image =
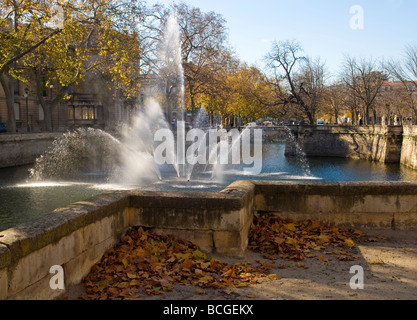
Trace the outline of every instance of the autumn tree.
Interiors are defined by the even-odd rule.
[[[326,87],[325,83],[327,75],[327,71],[324,63],[319,58],[314,60],[310,58],[306,58],[295,78],[298,89],[296,95],[301,97],[297,101],[302,110],[306,115],[310,123],[311,124],[315,124],[317,118],[317,114],[321,106],[324,104],[326,91]]]
[[[385,70],[396,80],[401,82],[404,88],[407,93],[407,99],[411,110],[412,118],[412,124],[415,125],[417,124],[417,105],[415,92],[417,91],[417,45],[410,45],[406,47],[405,52],[404,58],[402,60],[398,61],[391,60],[385,63]]]
[[[175,14],[179,26],[182,58],[182,64],[184,72],[186,95],[186,107],[193,111],[200,107],[201,102],[199,99],[213,79],[212,75],[217,72],[221,72],[221,66],[218,62],[223,59],[222,53],[224,50],[229,51],[227,47],[227,34],[225,25],[225,21],[222,16],[214,12],[203,12],[198,8],[189,5],[184,3],[180,3],[166,7],[159,4],[152,7],[148,13],[148,17],[143,25],[143,29],[146,36],[144,41],[146,53],[145,58],[149,72],[165,74],[158,60],[158,45],[165,35],[165,27],[170,15]],[[165,88],[170,88],[174,86],[165,83]],[[169,99],[169,91],[166,91],[167,99]]]
[[[377,111],[380,115],[384,117],[385,121],[383,124],[393,125],[395,116],[402,120],[408,117],[411,113],[412,109],[410,108],[409,97],[409,89],[402,85],[397,83],[391,82],[390,85],[384,86],[378,96],[376,101]]]
[[[265,57],[268,69],[271,70],[274,80],[275,91],[279,93],[279,99],[283,106],[296,106],[307,118],[310,124],[314,124],[316,120],[316,115],[320,100],[322,99],[326,73],[324,64],[317,60],[312,60],[302,55],[302,49],[298,41],[286,41],[274,42],[271,50]]]
[[[10,1],[0,1],[0,82],[6,97],[7,112],[8,116],[7,122],[8,128],[8,132],[16,132],[16,124],[14,110],[14,90],[16,73],[20,60],[36,50],[61,32],[61,28],[52,29],[48,24],[52,17],[51,6],[47,1],[38,1],[10,0]]]
[[[187,86],[187,91],[190,103],[190,108],[193,112],[197,107],[196,96],[203,90],[204,84],[207,78],[207,72],[215,72],[220,71],[220,66],[216,61],[221,60],[222,50],[230,51],[227,46],[227,35],[224,18],[220,15],[214,12],[203,13],[200,9],[180,3],[178,6],[173,6],[179,17],[180,28],[183,39],[182,50],[183,54],[184,70]]]
[[[221,115],[222,126],[231,126],[235,114],[236,98],[236,78],[239,71],[240,61],[231,52],[223,51],[217,61],[215,67],[206,69],[206,77],[205,81],[202,85],[202,91],[196,98],[204,107],[207,112],[212,115],[217,114]]]
[[[346,56],[343,68],[342,80],[348,88],[356,107],[359,103],[363,106],[364,124],[368,125],[369,123],[371,112],[373,112],[374,123],[376,123],[376,115],[375,102],[384,81],[388,80],[386,73],[382,72],[377,66],[377,62],[372,59],[362,59],[358,61],[354,58]]]
[[[241,63],[238,74],[236,76],[236,93],[237,97],[236,112],[245,123],[252,122],[258,119],[270,116],[275,117],[277,116],[273,110],[275,105],[270,103],[272,93],[263,73],[257,67],[248,65],[244,63]]]
[[[337,124],[339,119],[341,115],[345,113],[345,111],[349,110],[348,95],[346,86],[340,81],[336,81],[325,88],[325,94],[323,107],[322,111],[328,113],[330,117],[331,122],[333,122]]]
[[[26,11],[16,11],[15,16],[19,17],[22,23],[15,23],[17,30],[22,29],[20,34],[16,32],[14,36],[22,42],[27,33],[33,34],[35,44],[36,48],[24,51],[19,57],[19,63],[14,64],[13,69],[9,69],[9,82],[16,78],[25,83],[31,83],[33,92],[37,97],[44,111],[47,131],[52,131],[52,113],[58,103],[65,101],[69,96],[69,89],[84,79],[88,73],[90,79],[98,78],[107,80],[107,86],[111,85],[114,90],[121,89],[127,97],[135,96],[138,90],[138,81],[140,53],[139,48],[139,35],[136,27],[142,16],[142,2],[134,1],[123,3],[116,1],[100,1],[92,0],[82,1],[65,1],[62,5],[39,6],[44,12],[43,20],[31,23],[27,20],[31,15],[33,11],[38,9],[36,1],[26,1]],[[51,89],[53,94],[51,98],[46,99],[43,94],[47,89]],[[14,122],[14,117],[8,116],[12,129]],[[58,16],[58,20],[51,26],[52,19]],[[51,32],[51,28],[57,25],[59,29]],[[36,43],[37,38],[41,39]]]

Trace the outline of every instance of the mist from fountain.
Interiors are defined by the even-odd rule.
[[[182,63],[182,57],[181,40],[180,29],[175,12],[172,12],[167,20],[165,28],[164,37],[160,44],[158,52],[159,67],[163,72],[163,76],[169,83],[169,85],[179,90],[179,99],[181,115],[180,120],[184,121],[184,102],[185,92],[184,71]],[[167,87],[166,90],[170,90]]]
[[[300,166],[303,170],[305,175],[308,176],[312,176],[311,170],[305,153],[298,143],[296,138],[289,127],[285,127],[285,130],[287,134],[287,138],[290,142],[289,146],[291,146],[293,151],[293,155],[297,161],[298,161]]]
[[[195,173],[209,174],[208,165],[212,167],[211,174],[208,180],[222,182],[224,177],[225,166],[230,156],[235,156],[236,152],[240,152],[241,138],[246,133],[246,129],[239,133],[235,128],[232,135],[224,130],[215,131],[214,139],[211,135],[208,116],[203,107],[200,109],[193,123],[193,128],[205,131],[198,141],[193,141],[197,148],[190,151],[194,153],[204,146],[208,153],[200,153],[205,159],[197,164],[200,169],[196,171],[197,161],[186,161],[195,154],[189,154],[189,150],[185,150],[186,144],[186,133],[184,123],[184,71],[182,65],[181,46],[179,25],[174,14],[171,14],[166,23],[165,35],[160,44],[157,56],[158,60],[160,85],[171,85],[179,90],[172,99],[179,99],[179,107],[182,119],[178,121],[176,134],[172,131],[161,106],[158,102],[160,96],[144,96],[144,106],[137,106],[135,114],[128,125],[124,125],[118,133],[114,136],[99,129],[80,129],[67,133],[61,138],[54,142],[54,148],[38,158],[30,176],[36,180],[82,179],[86,176],[99,176],[109,184],[124,185],[142,185],[171,179],[173,170],[177,181],[190,181]],[[167,144],[172,141],[176,144],[165,148],[165,158],[169,160],[161,172],[161,164],[155,160],[155,149],[161,147],[161,142]],[[166,141],[158,140],[156,133],[164,131]],[[160,95],[160,90],[149,90],[152,95],[155,91]],[[170,173],[166,173],[169,166],[173,167]]]
[[[115,184],[132,185],[139,185],[153,182],[163,179],[160,169],[154,160],[154,152],[157,142],[154,141],[155,132],[164,129],[173,135],[162,109],[157,100],[158,96],[145,97],[145,104],[142,111],[138,105],[137,112],[129,125],[124,125],[116,137],[99,129],[79,129],[65,134],[54,142],[53,148],[37,159],[35,166],[31,170],[31,180],[38,180],[83,179],[87,175],[107,175],[106,182]],[[173,13],[166,22],[166,29],[157,55],[159,67],[161,71],[159,77],[163,79],[175,79],[174,86],[179,89],[181,111],[183,110],[184,92],[184,76],[182,64],[179,26]],[[177,175],[181,175],[177,157],[174,151],[166,156],[172,160],[174,169]],[[100,166],[96,162],[101,162]]]

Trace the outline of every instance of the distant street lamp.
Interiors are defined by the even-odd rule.
[[[28,105],[29,88],[28,90],[27,86],[24,90],[25,90],[25,94],[24,95],[26,99],[26,108],[27,124],[27,132],[30,132],[29,120]]]

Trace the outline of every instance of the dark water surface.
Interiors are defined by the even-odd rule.
[[[243,175],[240,167],[226,168],[221,180],[213,181],[209,171],[203,172],[196,168],[189,182],[185,179],[177,178],[170,168],[161,168],[162,180],[146,185],[125,186],[112,184],[107,181],[105,177],[92,173],[85,175],[81,182],[61,181],[55,181],[33,182],[29,181],[29,166],[0,169],[0,231],[37,218],[58,208],[64,207],[74,202],[87,199],[92,196],[105,192],[115,190],[138,189],[160,191],[184,191],[191,192],[200,191],[215,192],[219,191],[236,180],[269,180],[292,181],[417,181],[417,170],[412,170],[399,165],[375,163],[363,160],[355,160],[339,158],[312,158],[304,159],[288,158],[284,157],[285,143],[263,145],[263,161],[262,172],[258,175]]]

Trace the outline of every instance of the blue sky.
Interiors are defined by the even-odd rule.
[[[198,7],[205,12],[214,11],[220,14],[225,18],[229,32],[229,42],[241,60],[263,67],[262,58],[270,51],[272,42],[283,40],[294,39],[300,42],[305,54],[313,58],[320,57],[327,65],[331,74],[336,75],[344,58],[347,54],[353,57],[378,59],[389,58],[401,58],[407,44],[417,44],[417,24],[414,24],[417,12],[417,0],[296,0],[184,0],[187,4]],[[363,9],[363,29],[351,29],[351,21],[354,15],[350,13],[351,7],[356,5]],[[157,2],[168,5],[177,1],[167,0],[148,0],[148,5]]]

